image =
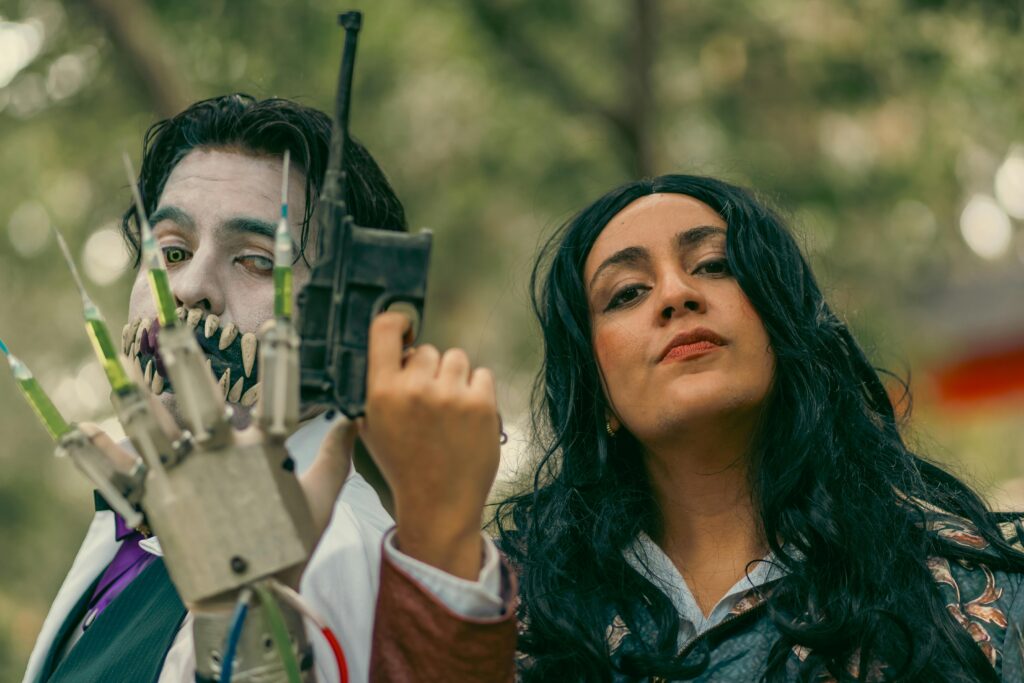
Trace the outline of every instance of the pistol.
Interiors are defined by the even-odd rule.
[[[340,15],[339,22],[346,33],[339,76],[329,157],[318,207],[321,247],[309,281],[298,298],[298,326],[301,338],[300,359],[300,386],[302,403],[335,406],[351,419],[362,416],[365,404],[368,334],[371,319],[379,313],[393,307],[412,313],[415,335],[422,320],[432,237],[426,229],[417,234],[356,225],[345,203],[346,172],[343,163],[348,137],[348,123],[356,46],[363,15],[353,10]]]

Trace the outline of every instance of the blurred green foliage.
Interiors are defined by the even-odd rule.
[[[1024,142],[1024,45],[1020,4],[986,0],[722,0],[715,2],[564,0],[392,0],[360,4],[366,13],[358,63],[352,127],[390,174],[415,226],[431,226],[436,238],[425,335],[440,346],[458,344],[498,372],[506,421],[521,423],[539,350],[527,300],[530,261],[543,235],[605,190],[640,173],[684,171],[712,174],[756,187],[790,214],[833,301],[884,365],[917,370],[942,357],[952,340],[920,323],[919,302],[947,286],[1004,278],[1021,283],[1024,238],[1017,223],[1014,246],[1001,258],[984,261],[967,248],[958,230],[960,212],[972,193],[991,193],[993,173],[1013,144]],[[326,109],[332,101],[342,37],[334,22],[338,2],[249,0],[0,0],[0,336],[33,368],[71,419],[106,419],[74,291],[46,224],[59,226],[79,255],[91,234],[115,224],[129,199],[118,158],[123,149],[138,159],[143,132],[171,103],[233,91],[292,98]],[[43,617],[92,514],[89,487],[68,463],[54,461],[50,444],[13,386],[0,374],[0,680],[18,680]],[[925,405],[922,444],[941,458],[967,457],[967,468],[981,484],[1024,473],[1024,436],[1019,403],[1003,403],[998,413],[953,417]],[[104,284],[91,283],[92,294],[117,330],[124,321],[131,272]],[[146,78],[144,56],[165,67],[171,79]],[[98,242],[89,257],[111,259],[109,243]]]

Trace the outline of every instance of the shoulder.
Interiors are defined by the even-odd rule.
[[[971,550],[995,554],[989,543],[973,522],[963,517],[932,507],[924,508],[926,530],[955,546]],[[1024,552],[1024,513],[993,513],[993,519],[1004,541],[1019,552]]]
[[[1005,569],[1003,557],[969,520],[945,512],[929,511],[926,528],[945,541],[950,553],[939,552],[927,559],[927,565],[951,617],[973,638],[992,665],[998,669],[1005,657],[1005,648],[1016,646],[1024,624],[1024,570]],[[1019,516],[1007,516],[996,521],[1004,539],[1015,550],[1024,550],[1024,527]],[[961,547],[965,554],[954,552]]]

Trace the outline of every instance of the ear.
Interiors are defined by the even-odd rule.
[[[617,417],[611,410],[606,410],[606,419],[607,425],[613,432],[617,432],[621,429],[622,425],[621,421]]]

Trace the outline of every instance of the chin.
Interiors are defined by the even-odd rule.
[[[745,386],[738,382],[727,382],[719,378],[712,381],[695,381],[695,377],[691,376],[684,380],[685,386],[674,386],[664,401],[659,401],[654,409],[665,412],[666,406],[671,406],[672,421],[685,422],[696,420],[706,420],[733,416],[747,416],[753,411],[759,410],[765,399],[766,393],[762,387]]]

